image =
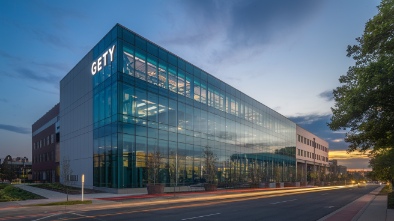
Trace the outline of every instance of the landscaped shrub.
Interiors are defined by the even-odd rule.
[[[7,183],[4,187],[3,184],[0,188],[0,202],[13,201],[25,200],[32,199],[40,199],[44,198],[40,196],[21,189],[8,184]]]
[[[388,193],[388,203],[387,208],[390,209],[394,209],[394,192],[390,192],[392,193]]]

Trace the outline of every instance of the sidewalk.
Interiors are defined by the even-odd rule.
[[[387,209],[387,195],[378,195],[381,190],[384,186],[381,186],[369,193],[357,199],[351,203],[340,209],[319,220],[320,221],[335,221],[339,220],[344,221],[372,221],[370,220],[379,221],[394,221],[394,209]]]

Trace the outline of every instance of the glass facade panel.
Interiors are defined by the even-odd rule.
[[[177,85],[178,87],[177,78],[176,69],[172,67],[169,67],[168,70],[168,84],[170,91],[175,92],[173,93],[177,93]]]
[[[210,147],[218,159],[215,180],[219,185],[233,185],[241,183],[282,181],[286,182],[295,181],[295,165],[296,127],[294,123],[223,82],[150,42],[125,30],[123,36],[118,36],[116,44],[122,46],[113,64],[93,77],[94,92],[93,96],[94,146],[94,186],[114,188],[133,188],[144,187],[151,181],[149,163],[155,153],[160,152],[158,182],[171,186],[180,186],[206,182],[204,161],[202,157],[205,148]],[[119,72],[113,71],[117,66],[121,67]]]
[[[140,52],[138,51],[136,52],[135,61],[135,77],[140,79],[146,81],[147,74],[146,73],[146,57],[144,52]]]

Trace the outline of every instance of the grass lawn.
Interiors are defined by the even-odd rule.
[[[43,188],[41,189],[46,189],[63,193],[67,193],[67,186],[64,185],[59,183],[43,183],[41,184],[35,184],[34,187]],[[71,195],[81,194],[81,190],[80,188],[72,187],[69,186],[68,189],[68,193]],[[85,187],[84,192],[86,194],[93,193],[97,193],[101,191],[91,190],[93,189],[86,189]]]
[[[25,200],[32,199],[44,199],[44,198],[40,196],[21,189],[13,186],[14,185],[8,184],[0,184],[0,202],[15,201]]]
[[[49,203],[41,204],[37,204],[33,206],[48,206],[65,205],[70,205],[87,204],[92,204],[92,201],[90,200],[81,201],[79,200],[76,200],[72,201],[65,201]]]

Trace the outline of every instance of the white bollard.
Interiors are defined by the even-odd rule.
[[[82,185],[82,201],[84,201],[84,174],[82,174],[82,179],[81,177]]]

